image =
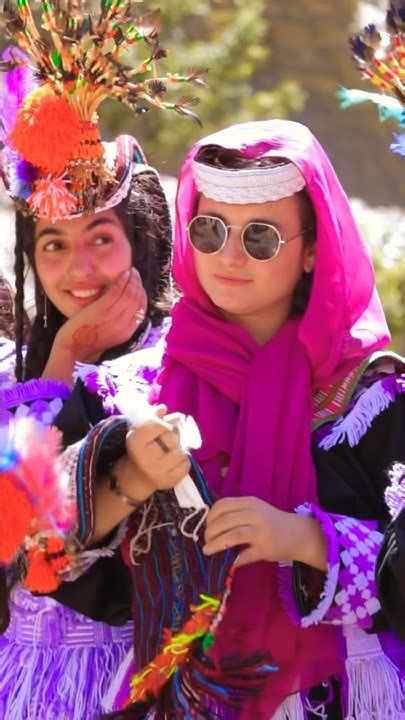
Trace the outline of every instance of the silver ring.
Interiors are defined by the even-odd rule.
[[[159,436],[154,439],[154,440],[157,444],[165,453],[169,453],[170,451],[170,449],[161,437],[162,436]]]

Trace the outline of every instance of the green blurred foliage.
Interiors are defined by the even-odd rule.
[[[376,281],[388,322],[392,336],[391,348],[405,357],[405,256],[396,263],[387,267],[384,263],[383,253],[375,252],[373,256],[374,265],[376,273]]]
[[[405,214],[398,209],[392,208],[382,208],[374,209],[357,200],[352,200],[351,205],[356,221],[370,251],[372,256],[375,269],[376,283],[385,312],[392,336],[391,349],[405,356]]]
[[[194,94],[201,98],[201,103],[197,110],[203,124],[202,129],[186,118],[152,109],[146,116],[134,118],[124,107],[111,103],[103,108],[102,117],[105,132],[112,133],[132,131],[144,146],[150,162],[166,173],[176,173],[187,148],[200,137],[229,124],[274,116],[285,117],[302,108],[304,97],[297,82],[291,78],[269,86],[272,60],[266,36],[268,25],[265,20],[266,0],[207,0],[170,0],[163,8],[162,45],[169,51],[163,67],[172,72],[182,72],[194,68],[209,68],[207,90],[186,86],[181,89],[184,95]],[[156,9],[160,3],[149,0],[140,5],[140,11]]]
[[[270,71],[274,82],[291,78],[297,81],[307,98],[303,110],[292,117],[309,126],[324,146],[349,195],[365,199],[368,204],[375,206],[403,206],[404,199],[403,182],[404,159],[389,152],[389,146],[393,139],[392,132],[399,128],[392,120],[380,124],[376,108],[369,103],[342,111],[335,93],[340,86],[373,90],[373,86],[363,79],[351,59],[348,44],[348,37],[361,29],[357,16],[360,0],[269,0],[266,5],[267,42],[272,51]]]

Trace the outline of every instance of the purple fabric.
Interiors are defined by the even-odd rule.
[[[288,121],[269,121],[236,126],[213,135],[197,143],[187,157],[181,171],[176,204],[177,213],[174,258],[174,275],[184,295],[174,308],[172,329],[167,338],[167,356],[161,380],[163,386],[160,398],[170,409],[190,413],[199,425],[203,440],[202,450],[196,453],[210,487],[221,495],[254,495],[290,512],[303,501],[316,501],[315,471],[310,454],[310,431],[313,412],[312,397],[314,390],[343,376],[374,350],[385,346],[389,337],[385,320],[375,288],[371,262],[352,215],[347,198],[323,150],[308,130],[302,126]],[[190,164],[200,146],[208,144],[238,149],[246,156],[283,156],[294,162],[304,176],[317,216],[317,257],[312,295],[307,311],[300,321],[290,321],[266,344],[259,348],[243,329],[222,319],[198,283],[185,229],[195,208],[196,190]],[[280,669],[269,681],[261,696],[246,711],[246,717],[269,717],[288,694],[317,684],[341,670],[337,635],[333,627],[315,627],[305,631],[294,627],[283,610],[276,588],[275,567],[269,563],[242,568],[236,573],[233,591],[214,652],[225,655],[243,646],[247,649],[266,645]],[[261,590],[254,595],[254,614],[245,613],[251,602],[252,587]],[[225,479],[221,477],[221,468],[231,459]]]
[[[114,399],[117,393],[117,390],[111,377],[105,367],[101,366],[94,369],[94,371],[88,373],[83,380],[85,386],[88,391],[99,396],[101,398],[104,410],[108,414],[114,414],[116,411],[116,407]]]
[[[7,47],[2,54],[2,59],[6,61],[11,61],[15,60],[19,62],[26,60],[26,64],[22,64],[4,74],[4,87],[0,95],[1,124],[0,129],[0,140],[6,145],[7,135],[14,127],[19,109],[25,97],[40,84],[38,82],[29,66],[29,59],[21,50],[15,47]]]
[[[400,676],[404,682],[405,680],[405,645],[403,642],[399,642],[398,637],[391,631],[387,631],[379,634],[379,639],[381,643],[384,653],[392,660],[399,670]]]
[[[165,348],[165,338],[171,323],[171,318],[165,318],[161,325],[150,329],[141,345],[137,349],[112,361],[107,362],[99,366],[81,364],[76,367],[76,376],[81,378],[87,390],[101,398],[104,410],[109,415],[116,414],[120,412],[116,405],[115,398],[119,390],[126,389],[130,392],[135,381],[137,393],[148,396],[154,393],[153,387],[161,368],[162,358]]]

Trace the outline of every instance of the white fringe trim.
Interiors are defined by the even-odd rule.
[[[347,647],[346,671],[348,682],[347,714],[345,720],[405,720],[404,692],[397,667],[384,653],[379,640],[376,634],[369,635],[360,629],[352,626],[348,626],[343,629]]]
[[[319,447],[327,451],[336,445],[343,443],[346,439],[351,447],[356,446],[370,427],[375,417],[388,408],[393,401],[392,393],[385,389],[381,381],[377,381],[360,395],[355,405],[349,413],[334,424],[329,434],[319,443]]]
[[[10,642],[0,647],[0,720],[97,720],[103,712],[103,699],[128,650],[129,642],[120,644],[114,643],[91,648],[77,647],[42,647],[30,645],[25,646]]]
[[[271,720],[305,720],[305,713],[300,692],[290,696],[285,699],[285,700],[273,716]]]

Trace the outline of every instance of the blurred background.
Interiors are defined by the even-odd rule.
[[[350,60],[347,37],[371,21],[383,25],[386,6],[385,0],[254,0],[146,0],[139,5],[139,12],[161,8],[163,14],[162,45],[169,51],[165,66],[168,71],[188,70],[192,67],[209,69],[209,88],[196,91],[201,100],[198,112],[203,123],[203,130],[185,118],[152,110],[144,116],[135,116],[125,107],[113,102],[104,104],[101,114],[104,137],[108,138],[121,131],[136,134],[146,150],[149,161],[165,175],[169,198],[173,198],[176,175],[187,148],[202,135],[231,123],[273,117],[287,117],[307,123],[325,147],[351,199],[353,208],[362,231],[373,253],[378,284],[393,335],[393,349],[405,354],[405,232],[404,181],[405,159],[388,151],[396,124],[380,123],[375,107],[363,106],[341,110],[335,93],[339,87],[361,87],[362,79]],[[0,197],[0,217],[2,241],[0,248],[0,267],[7,276],[11,275],[13,230],[7,202],[3,193]],[[5,46],[4,28],[1,28],[0,49]]]

